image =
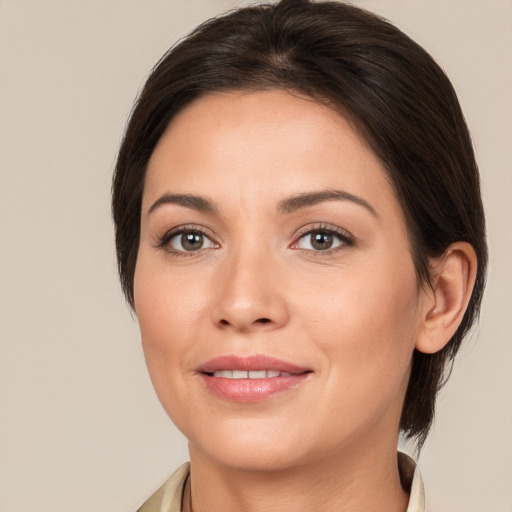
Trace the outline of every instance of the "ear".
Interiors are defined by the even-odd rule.
[[[472,246],[465,242],[456,242],[450,246],[440,259],[433,262],[432,290],[426,290],[422,310],[422,323],[416,343],[416,349],[424,353],[435,353],[442,349],[449,341],[455,333],[462,320],[471,296],[476,277],[477,263],[476,255]]]

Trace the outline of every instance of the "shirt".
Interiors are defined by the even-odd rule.
[[[190,463],[184,463],[136,512],[181,512],[184,487],[190,473]],[[420,472],[412,458],[402,452],[398,452],[398,460],[401,479],[403,485],[408,489],[410,488],[410,495],[408,507],[406,512],[425,512],[423,483]]]

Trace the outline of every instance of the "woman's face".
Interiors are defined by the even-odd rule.
[[[140,244],[135,275],[135,302],[145,356],[154,387],[167,413],[190,441],[191,453],[232,467],[259,469],[284,468],[347,453],[383,445],[396,447],[399,419],[410,370],[411,357],[421,324],[422,294],[415,275],[404,217],[380,162],[344,119],[324,105],[280,91],[212,94],[197,100],[174,118],[151,157],[143,197]]]

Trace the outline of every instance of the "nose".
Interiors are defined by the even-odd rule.
[[[246,250],[228,258],[216,274],[214,287],[216,291],[212,311],[212,320],[218,328],[246,333],[254,331],[271,330],[284,326],[289,320],[289,314],[284,287],[281,279],[282,271],[277,263],[267,254],[250,250]]]

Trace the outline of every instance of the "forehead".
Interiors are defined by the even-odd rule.
[[[214,201],[227,204],[237,202],[260,208],[263,200],[277,202],[282,196],[318,189],[341,189],[377,204],[396,201],[382,164],[346,119],[330,108],[314,100],[281,91],[215,93],[200,98],[181,111],[171,122],[154,151],[148,167],[143,203],[143,210],[162,193],[195,193],[211,197]]]

